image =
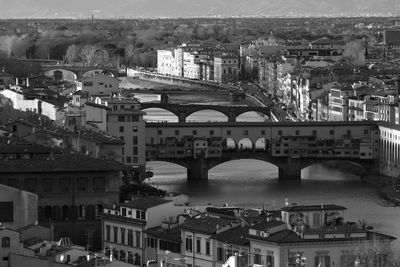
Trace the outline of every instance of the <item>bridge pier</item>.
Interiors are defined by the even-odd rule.
[[[184,112],[180,112],[178,116],[178,122],[182,123],[186,122],[186,114]]]
[[[279,167],[278,176],[280,180],[301,180],[301,169],[298,170],[297,168],[292,168],[288,166],[289,167],[283,168]]]
[[[199,159],[190,160],[192,161],[187,164],[187,177],[188,181],[207,181],[208,179],[208,169],[209,169],[206,163],[204,158],[197,158]]]

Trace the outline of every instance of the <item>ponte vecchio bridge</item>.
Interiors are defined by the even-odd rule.
[[[314,164],[329,160],[338,160],[351,161],[363,166],[367,172],[373,172],[379,169],[376,165],[383,153],[379,148],[380,144],[380,131],[376,122],[364,121],[360,122],[289,122],[285,123],[261,122],[210,122],[146,123],[146,154],[147,160],[154,160],[172,162],[187,168],[187,176],[189,180],[208,180],[208,171],[215,166],[234,159],[256,159],[269,162],[279,167],[279,179],[300,179],[302,169]]]

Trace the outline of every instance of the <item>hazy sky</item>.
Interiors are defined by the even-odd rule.
[[[86,18],[90,17],[93,12],[96,17],[108,18],[163,17],[223,16],[289,16],[348,15],[352,16],[363,15],[400,15],[400,0],[0,0],[0,18],[56,18],[63,17]]]

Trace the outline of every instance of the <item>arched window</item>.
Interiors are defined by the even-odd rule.
[[[135,260],[134,265],[141,266],[141,257],[137,252],[135,255]]]
[[[112,254],[113,258],[118,260],[118,250],[114,248],[113,247]]]
[[[133,264],[134,260],[133,262],[133,253],[132,252],[128,252],[128,256],[127,261],[128,263]]]
[[[95,206],[93,205],[88,205],[86,208],[86,219],[90,220],[94,220],[96,219],[95,210]]]
[[[126,255],[125,251],[121,250],[120,249],[119,256],[120,257],[119,260],[125,262],[126,260]]]
[[[8,237],[3,237],[2,240],[2,246],[3,248],[10,247],[10,238]]]
[[[96,215],[101,214],[102,214],[104,209],[103,205],[99,204],[97,206],[97,211]]]
[[[62,208],[62,219],[64,220],[68,220],[70,217],[69,211],[69,207],[67,205],[63,205]]]

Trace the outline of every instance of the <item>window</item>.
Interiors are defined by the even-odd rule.
[[[131,163],[131,157],[126,157],[126,163]]]
[[[138,126],[132,126],[132,131],[134,132],[138,132]]]
[[[125,116],[123,115],[119,115],[118,118],[118,122],[125,122]]]
[[[179,135],[180,133],[180,131],[179,130],[175,130],[175,135]]]
[[[13,222],[13,202],[11,201],[8,201],[4,202],[0,202],[0,222]]]
[[[84,80],[83,85],[87,87],[92,87],[93,86],[93,82],[91,81],[85,81]]]
[[[110,242],[110,235],[111,227],[108,225],[106,225],[106,241]]]
[[[140,231],[135,231],[136,241],[136,247],[139,248],[141,247],[141,235]]]
[[[218,247],[217,250],[217,261],[225,261],[224,256],[224,252],[223,248]]]
[[[125,245],[125,228],[121,228],[121,244]]]
[[[364,129],[364,134],[368,134],[369,133],[368,129]]]
[[[278,133],[278,135],[282,135],[282,130],[279,130]]]
[[[231,130],[227,130],[227,135],[231,135]]]
[[[301,134],[300,133],[299,130],[296,130],[295,133],[297,135]]]
[[[197,130],[193,130],[192,133],[193,135],[197,135]]]
[[[126,245],[130,246],[133,246],[133,230],[128,230],[128,240],[127,238],[128,244]]]
[[[261,255],[259,253],[255,253],[254,256],[254,264],[258,264],[261,265],[262,264],[261,261]]]
[[[118,227],[113,227],[113,241],[114,243],[118,243]]]
[[[133,148],[133,155],[138,155],[138,148],[139,147],[135,146]]]
[[[192,250],[193,245],[192,242],[192,238],[191,236],[187,236],[186,239],[185,246],[186,244],[186,251],[191,252]]]
[[[162,130],[158,130],[158,135],[162,135]]]
[[[317,135],[317,130],[313,130],[312,133],[313,135]]]
[[[315,266],[326,267],[330,267],[330,256],[326,255],[317,255],[315,258]]]
[[[196,238],[196,252],[200,254],[201,252],[201,239],[200,238]]]
[[[244,135],[248,136],[246,135],[248,135],[248,130],[244,130]]]
[[[351,130],[347,130],[346,133],[346,135],[351,135]]]
[[[133,136],[133,145],[138,145],[138,136]]]
[[[210,240],[206,240],[206,255],[210,255]]]
[[[3,248],[10,247],[10,238],[8,237],[3,237],[2,240],[2,246]]]
[[[261,135],[265,135],[266,131],[265,133],[265,130],[261,130]]]
[[[210,130],[210,132],[209,132],[211,136],[214,135],[214,130]]]
[[[334,130],[330,130],[330,135],[334,135]]]
[[[269,267],[273,267],[274,265],[274,258],[273,253],[272,251],[268,251],[267,253],[266,260],[266,266]]]

